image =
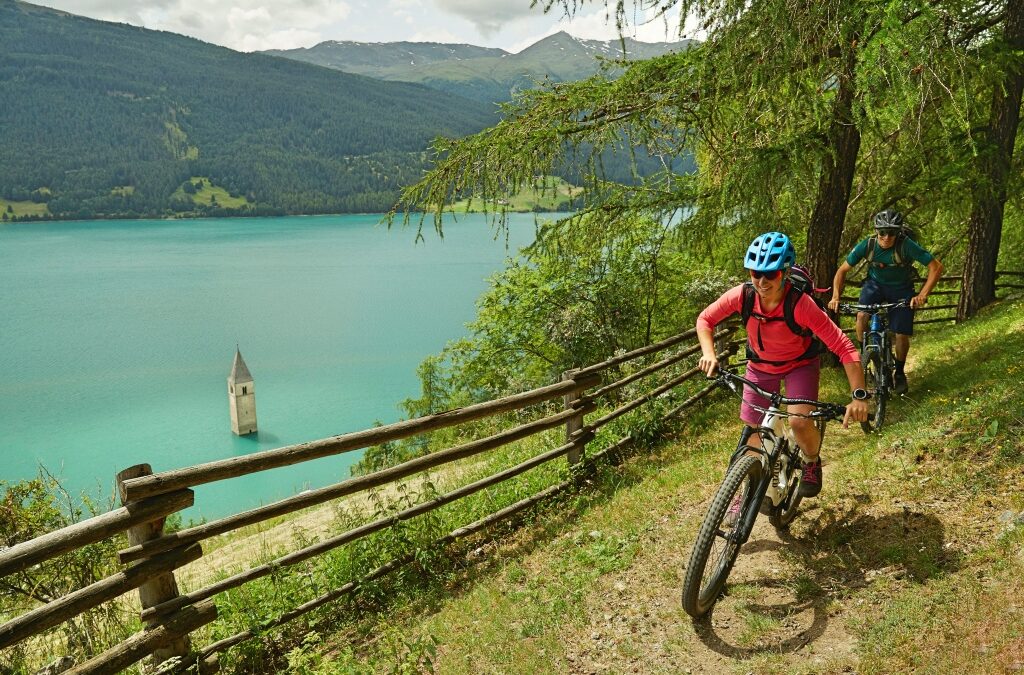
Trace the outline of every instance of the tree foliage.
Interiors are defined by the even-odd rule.
[[[580,244],[575,260],[545,267],[546,259],[515,263],[484,300],[472,337],[445,350],[453,370],[466,373],[470,392],[515,389],[502,372],[545,372],[549,379],[576,357],[606,357],[615,346],[601,336],[606,323],[590,321],[585,339],[566,347],[559,332],[573,299],[593,296],[586,251],[614,260],[628,260],[635,242],[621,232],[670,222],[668,248],[687,265],[684,277],[709,269],[739,270],[741,247],[760,231],[784,230],[812,260],[818,279],[827,283],[842,256],[864,235],[873,212],[893,206],[905,212],[923,239],[956,271],[965,247],[966,224],[977,180],[976,159],[993,87],[1001,86],[1007,65],[1021,58],[995,40],[1006,17],[1007,2],[908,0],[681,0],[664,2],[615,0],[604,3],[621,23],[637,8],[663,13],[674,6],[699,17],[706,40],[688,51],[621,65],[621,74],[605,71],[583,82],[558,84],[525,92],[505,107],[501,123],[469,137],[435,142],[435,168],[404,192],[391,217],[430,219],[438,230],[447,203],[466,193],[496,201],[542,175],[574,165],[587,175],[582,210],[548,230]],[[599,156],[609,148],[660,158],[664,168],[630,185],[608,180]],[[1020,154],[1011,166],[1004,259],[1010,266],[1021,263]],[[684,296],[673,290],[652,324],[686,326],[694,316],[683,317]],[[547,0],[533,4],[572,13],[593,2]],[[697,173],[679,172],[678,161],[688,156],[696,159]],[[644,322],[622,304],[615,309],[638,329]],[[612,286],[625,282],[626,269],[611,268],[618,276]],[[633,286],[633,293],[652,293],[651,287]],[[620,334],[623,346],[633,337]]]

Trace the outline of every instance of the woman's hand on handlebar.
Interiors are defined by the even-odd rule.
[[[697,366],[706,376],[710,378],[717,372],[719,363],[717,357],[718,356],[713,355],[702,355],[698,362]]]
[[[843,421],[843,428],[849,428],[850,421],[863,422],[867,420],[869,411],[867,401],[854,399],[846,407],[846,412]]]

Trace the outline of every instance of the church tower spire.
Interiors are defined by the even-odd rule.
[[[236,345],[236,353],[230,374],[227,379],[229,404],[233,432],[238,435],[246,435],[257,431],[254,387],[253,378]]]

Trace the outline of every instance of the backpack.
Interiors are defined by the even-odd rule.
[[[912,239],[914,234],[911,228],[905,224],[901,227],[893,248],[893,264],[887,264],[874,262],[874,256],[878,239],[877,235],[872,235],[868,238],[865,259],[869,267],[882,268],[896,266],[896,267],[913,268],[913,261],[903,255],[904,242],[908,239]]]
[[[802,295],[809,295],[819,308],[835,321],[831,314],[828,314],[826,306],[815,294],[826,292],[829,288],[816,288],[810,273],[804,266],[794,265],[790,268],[789,280],[791,287],[783,299],[783,317],[767,317],[755,312],[754,307],[756,292],[750,281],[743,283],[743,296],[740,314],[744,328],[752,316],[763,322],[784,320],[790,331],[799,336],[813,338],[806,351],[794,360],[808,359],[828,351],[823,342],[813,334],[813,331],[798,324],[794,318],[795,306]],[[771,361],[757,357],[749,342],[749,335],[746,347],[747,359],[753,362],[774,365],[782,365],[787,362]],[[759,346],[763,349],[763,344]]]

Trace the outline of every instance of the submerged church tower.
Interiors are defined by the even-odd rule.
[[[232,430],[236,435],[246,435],[257,431],[257,425],[253,379],[237,347],[231,372],[227,379]]]

